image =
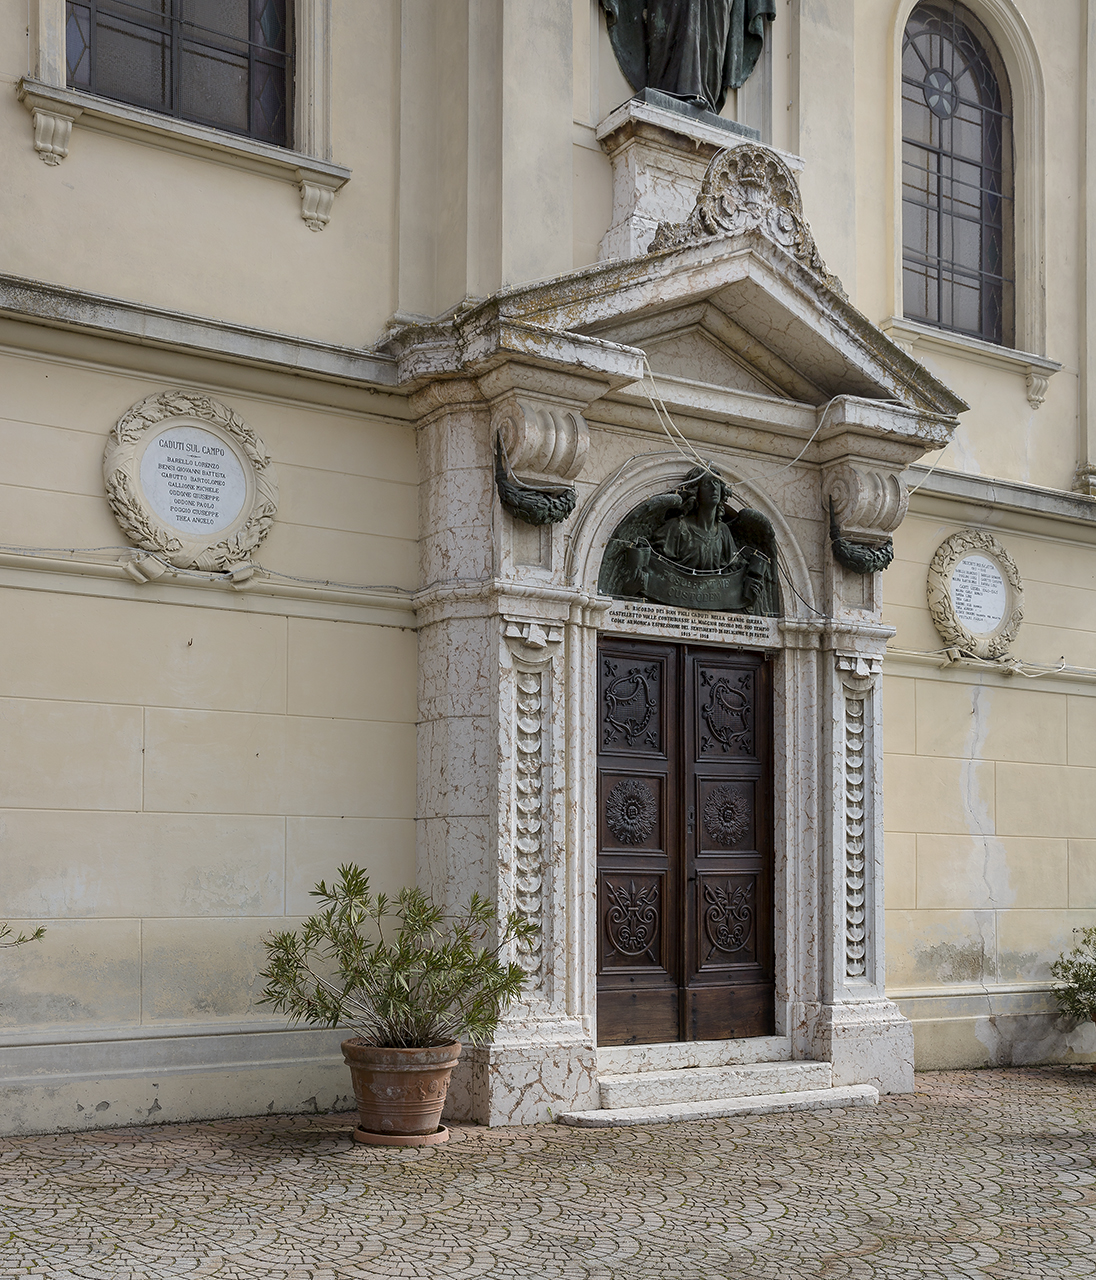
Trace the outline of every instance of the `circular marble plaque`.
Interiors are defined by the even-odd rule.
[[[176,567],[228,571],[249,563],[251,555],[272,524],[277,510],[278,488],[269,456],[260,437],[229,407],[204,395],[185,391],[165,391],[148,397],[131,408],[113,428],[104,457],[104,479],[107,497],[118,523],[135,545]]]
[[[967,530],[954,535],[939,546],[930,564],[928,576],[928,605],[937,629],[947,645],[969,656],[992,659],[1000,658],[1006,653],[1023,619],[1023,591],[1018,569],[1006,550],[992,535],[981,531]]]
[[[201,536],[220,532],[234,523],[243,509],[247,496],[247,482],[243,467],[228,444],[210,432],[194,426],[175,426],[161,432],[148,441],[143,452],[140,469],[142,487],[149,504],[165,523],[185,533]]]

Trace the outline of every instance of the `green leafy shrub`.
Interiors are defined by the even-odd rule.
[[[40,926],[32,933],[28,935],[20,934],[10,941],[6,940],[10,938],[12,930],[9,924],[4,923],[0,925],[0,949],[17,947],[29,942],[39,940],[46,934],[45,926]]]
[[[1070,950],[1061,954],[1051,965],[1051,973],[1060,984],[1055,993],[1058,1004],[1062,1012],[1080,1021],[1096,1021],[1096,926],[1073,931],[1081,934],[1081,942]]]
[[[259,1002],[319,1027],[351,1026],[364,1042],[379,1047],[422,1048],[466,1038],[477,1044],[491,1037],[503,1008],[520,993],[526,977],[517,964],[504,964],[498,956],[510,940],[535,937],[536,927],[516,914],[509,916],[493,947],[485,945],[497,921],[494,906],[477,894],[461,914],[448,917],[418,888],[403,888],[396,899],[370,893],[367,873],[356,865],[343,865],[329,890],[322,880],[311,893],[325,905],[296,932],[281,932],[264,939],[269,964],[261,975],[267,982]]]

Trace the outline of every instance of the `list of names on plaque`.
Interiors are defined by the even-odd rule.
[[[240,461],[220,437],[201,428],[190,426],[173,426],[150,440],[142,457],[140,471],[141,484],[150,505],[159,517],[175,529],[199,538],[217,533],[233,524],[243,509],[247,494],[246,477]]]
[[[994,631],[1005,618],[1008,602],[1007,585],[997,565],[987,557],[979,555],[967,555],[956,564],[951,574],[950,593],[957,620],[972,632],[986,634]]]

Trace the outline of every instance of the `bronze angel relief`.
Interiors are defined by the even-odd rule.
[[[674,492],[655,496],[632,511],[616,528],[606,550],[599,581],[599,592],[612,596],[643,599],[684,608],[775,616],[781,615],[776,542],[772,524],[759,510],[730,508],[731,488],[713,467],[695,467]]]

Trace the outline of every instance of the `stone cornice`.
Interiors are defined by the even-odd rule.
[[[937,515],[954,522],[1027,532],[1048,534],[1048,526],[1058,523],[1068,527],[1053,535],[1077,540],[1087,544],[1096,543],[1096,497],[1014,481],[916,465],[909,468],[904,478],[910,487],[911,507],[916,512]]]
[[[620,262],[602,263],[539,283],[502,291],[485,300],[467,303],[441,324],[407,326],[396,331],[380,349],[400,360],[401,382],[458,372],[461,360],[485,360],[493,352],[535,355],[622,374],[629,360],[639,359],[637,350],[587,334],[657,307],[662,311],[741,287],[753,299],[767,293],[772,307],[811,336],[811,342],[841,349],[846,368],[843,379],[848,386],[847,364],[852,364],[868,399],[874,386],[880,399],[894,398],[904,406],[940,419],[953,419],[969,406],[822,279],[756,228],[736,234]]]
[[[194,354],[232,362],[270,368],[300,376],[355,386],[396,387],[397,381],[395,360],[372,351],[341,346],[151,306],[7,274],[0,274],[0,316],[54,328],[73,330],[115,340]]]

